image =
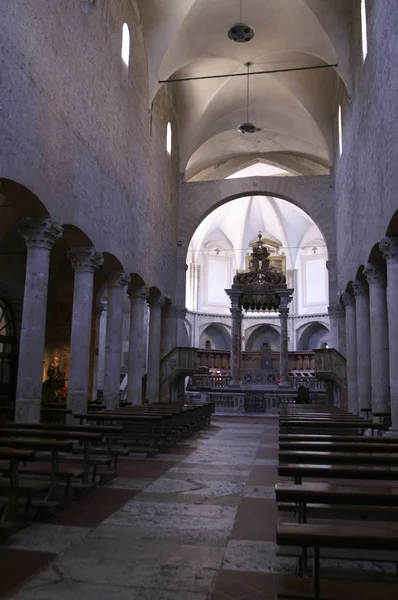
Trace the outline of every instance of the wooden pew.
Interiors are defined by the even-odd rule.
[[[311,482],[307,482],[300,485],[285,483],[277,483],[275,486],[276,502],[281,503],[293,503],[299,506],[299,522],[307,522],[307,506],[311,504],[364,506],[367,507],[398,507],[398,487],[395,483],[391,486],[363,486],[359,483],[355,485],[345,485]]]
[[[50,476],[55,487],[54,482],[62,478],[67,481],[67,494],[72,487],[81,489],[88,486],[92,469],[91,481],[95,484],[96,470],[98,465],[108,465],[110,458],[91,457],[91,445],[102,440],[102,434],[97,432],[75,431],[64,430],[60,431],[48,429],[42,430],[35,428],[31,429],[26,426],[16,428],[0,427],[0,444],[5,434],[9,440],[16,440],[13,444],[15,448],[22,435],[24,446],[26,448],[30,439],[40,438],[42,443],[42,450],[46,449],[51,450],[52,444],[57,454],[56,460],[57,466],[54,462],[54,456],[51,456],[52,467],[43,465],[32,467],[31,471],[38,475],[45,474]],[[85,485],[76,482],[72,485],[73,478],[80,478],[81,466],[83,470],[83,481]],[[64,452],[70,451],[66,456],[59,456],[57,447]],[[74,442],[82,443],[82,449],[74,449]],[[61,462],[75,463],[75,467],[60,465]],[[47,458],[42,456],[42,463]],[[78,451],[82,457],[77,456]],[[54,469],[55,465],[57,474]]]
[[[330,465],[339,464],[366,465],[371,466],[379,465],[392,466],[398,466],[398,446],[395,454],[364,452],[360,453],[354,452],[310,451],[279,451],[279,460],[280,464],[289,463],[295,463],[326,464]]]
[[[398,467],[378,466],[370,466],[351,464],[345,464],[341,465],[337,464],[283,464],[278,467],[278,476],[292,477],[296,483],[301,483],[303,478],[312,478],[327,479],[331,478],[344,479],[361,479],[376,480],[395,481],[398,476]]]
[[[358,436],[342,435],[339,433],[335,434],[279,434],[279,442],[289,442],[291,441],[298,442],[302,441],[307,442],[325,442],[329,441],[334,442],[350,442],[354,443],[357,442],[371,444],[369,443],[384,444],[398,444],[398,438],[388,437],[380,437]]]
[[[2,474],[0,481],[0,489],[2,494],[6,494],[7,500],[6,517],[14,519],[18,516],[19,498],[23,494],[27,499],[27,508],[29,504],[32,493],[46,490],[49,485],[38,482],[34,482],[27,480],[21,480],[19,468],[21,462],[27,462],[34,461],[36,457],[34,450],[19,449],[4,447],[0,447],[0,460],[7,464],[0,466],[0,471]],[[14,526],[5,520],[3,527],[10,529]]]
[[[389,453],[393,454],[398,452],[398,443],[377,443],[379,438],[370,438],[362,437],[361,442],[341,441],[309,442],[301,441],[297,442],[293,441],[284,442],[280,442],[279,447],[281,451],[305,451],[344,452],[354,452],[359,453],[363,452],[372,453]],[[367,439],[372,440],[372,443],[368,443]]]
[[[145,451],[149,457],[159,452],[162,443],[167,446],[165,435],[163,429],[163,424],[165,417],[158,415],[128,415],[103,411],[98,413],[92,412],[75,415],[75,417],[80,419],[80,422],[86,421],[96,423],[105,423],[122,425],[123,431],[120,441],[132,450],[141,451]]]
[[[365,549],[377,551],[384,551],[389,550],[398,551],[398,525],[391,524],[367,523],[366,528],[361,524],[352,524],[348,523],[343,526],[338,526],[333,522],[326,524],[288,523],[277,523],[277,537],[276,541],[279,546],[296,546],[300,548],[312,548],[314,560],[313,571],[313,600],[320,600],[320,550],[326,548],[355,549]]]

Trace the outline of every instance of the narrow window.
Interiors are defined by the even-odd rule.
[[[126,66],[130,65],[129,64],[130,52],[130,34],[128,26],[125,22],[123,25],[122,36],[122,46],[121,55],[122,59]]]
[[[339,146],[339,153],[340,157],[342,154],[343,148],[343,144],[342,117],[342,109],[341,105],[339,105],[338,118],[338,126]]]
[[[166,145],[168,154],[170,155],[172,150],[172,131],[171,124],[170,121],[167,125],[167,130]]]
[[[361,18],[362,40],[362,47],[363,61],[364,63],[368,52],[367,26],[367,19],[366,0],[361,0]]]

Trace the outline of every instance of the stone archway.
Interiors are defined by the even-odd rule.
[[[304,326],[298,330],[298,334],[297,351],[311,351],[314,349],[324,348],[329,345],[330,333],[329,329],[323,324],[317,321]]]

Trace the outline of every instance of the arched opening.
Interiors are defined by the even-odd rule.
[[[122,41],[121,56],[124,63],[128,68],[130,57],[130,35],[129,28],[126,22],[123,24],[122,33]]]
[[[16,348],[15,329],[13,317],[10,307],[4,299],[0,299],[0,405],[4,405],[13,401],[15,397],[15,385],[16,365],[15,346]]]
[[[325,325],[319,322],[313,322],[308,325],[304,326],[298,330],[298,334],[297,351],[311,351],[315,349],[319,349],[329,347],[329,343],[330,331]]]
[[[269,325],[260,325],[253,330],[246,342],[246,352],[256,352],[269,350],[275,352],[279,351],[280,347],[280,334],[277,329]]]
[[[239,194],[221,203],[203,218],[192,237],[187,252],[186,305],[189,310],[199,313],[229,315],[229,301],[224,289],[229,289],[237,271],[244,271],[248,269],[248,259],[252,244],[257,240],[259,229],[270,254],[273,265],[284,273],[289,287],[295,290],[290,310],[290,314],[326,314],[329,297],[329,273],[326,265],[328,258],[327,242],[320,228],[306,212],[289,200],[274,196],[253,192],[249,195]],[[244,180],[234,179],[238,182]]]
[[[167,152],[170,156],[172,152],[172,129],[171,124],[169,121],[167,125],[166,136],[166,146]]]
[[[201,348],[211,350],[229,350],[231,343],[230,334],[222,324],[213,323],[205,328],[200,337],[199,346]]]

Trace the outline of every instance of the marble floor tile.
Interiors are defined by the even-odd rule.
[[[199,495],[208,497],[231,496],[235,495],[239,497],[243,495],[244,486],[244,482],[234,483],[219,481],[198,481],[192,478],[186,479],[170,479],[165,475],[148,486],[145,491],[148,493],[175,494],[181,494],[184,498],[188,495]],[[142,501],[142,496],[139,500]]]
[[[117,477],[111,481],[107,485],[107,487],[114,488],[119,488],[137,490],[143,490],[149,485],[150,485],[153,480],[148,478],[129,478]]]
[[[249,476],[250,469],[248,465],[234,465],[214,464],[180,463],[179,465],[174,467],[168,471],[168,475],[171,473],[184,473],[193,475],[200,474],[222,473],[224,475],[241,475],[245,477]]]
[[[129,586],[111,585],[100,585],[88,583],[76,582],[66,582],[58,581],[54,582],[36,578],[14,595],[10,596],[8,600],[182,600],[181,592],[155,589],[147,589]],[[207,593],[198,593],[183,591],[183,600],[206,600]]]
[[[248,479],[248,474],[247,472],[235,474],[231,474],[231,470],[226,474],[222,468],[216,472],[206,472],[206,469],[201,469],[200,471],[196,470],[193,472],[192,470],[172,471],[168,471],[167,478],[171,479],[171,478],[180,480],[184,478],[193,478],[197,481],[221,481],[235,483],[244,482]]]
[[[244,491],[244,497],[251,498],[266,498],[275,499],[275,490],[274,486],[260,486],[246,485]]]
[[[231,533],[236,513],[236,509],[232,507],[211,505],[202,506],[193,504],[142,502],[138,500],[130,502],[105,521],[92,533],[92,537],[116,537],[121,536],[133,540],[177,540],[183,543],[201,544],[218,545],[225,543]]]
[[[268,458],[256,458],[254,461],[254,465],[257,466],[273,466],[277,467],[279,463],[278,459]]]
[[[131,586],[133,590],[137,588],[186,592],[205,593],[209,590],[213,580],[221,564],[224,548],[166,543],[162,542],[150,543],[127,540],[123,538],[113,539],[90,537],[75,547],[59,556],[51,566],[40,574],[40,578],[51,582],[70,583],[77,582],[101,585]]]
[[[277,546],[274,542],[260,541],[230,540],[227,546],[222,565],[222,569],[256,572],[271,573],[289,573],[294,574],[296,567],[296,559],[276,556]]]
[[[237,508],[241,501],[241,496],[235,496],[226,495],[222,496],[216,496],[192,494],[163,494],[142,492],[139,497],[140,500],[147,502],[177,503],[193,505],[193,504],[205,506],[205,505],[224,506],[233,508]]]
[[[36,523],[17,533],[9,537],[1,543],[1,547],[13,548],[23,550],[32,550],[57,554],[86,537],[91,530],[90,528],[49,524]]]

